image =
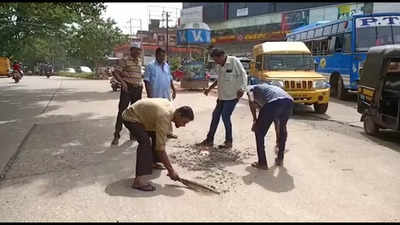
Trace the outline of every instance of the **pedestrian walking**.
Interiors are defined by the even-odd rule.
[[[121,129],[122,131],[122,119],[121,114],[129,105],[134,103],[142,98],[143,83],[142,78],[142,74],[141,69],[142,63],[140,59],[141,51],[141,42],[133,42],[130,51],[130,55],[122,58],[119,60],[113,75],[121,84],[120,98],[118,111],[117,118],[115,126],[114,137],[111,144],[114,145],[118,145]],[[134,140],[134,137],[131,132],[130,136],[130,140]]]
[[[206,139],[201,142],[196,144],[198,146],[213,146],[214,138],[221,116],[225,127],[225,140],[224,144],[217,146],[220,148],[231,148],[233,140],[232,133],[231,115],[234,110],[236,105],[246,90],[247,82],[247,75],[245,70],[239,59],[233,56],[226,56],[224,51],[221,49],[213,49],[210,55],[216,63],[216,72],[218,77],[210,87],[203,92],[206,96],[218,83],[218,94],[217,103],[212,115],[212,118],[210,126]]]
[[[166,147],[167,135],[172,126],[171,122],[174,122],[176,128],[183,127],[189,122],[195,119],[192,109],[188,106],[181,107],[175,110],[169,100],[160,98],[146,98],[138,101],[131,105],[122,113],[123,123],[135,137],[139,144],[137,149],[136,170],[136,175],[133,182],[132,187],[144,191],[153,191],[156,189],[150,183],[144,183],[143,176],[152,174],[152,165],[157,160],[161,161],[168,171],[168,176],[173,180],[179,180],[179,176],[173,168],[166,153]],[[149,135],[149,133],[153,133],[153,135]],[[150,141],[150,136],[152,140]]]
[[[165,62],[166,54],[165,50],[161,48],[157,48],[155,53],[156,59],[151,63],[147,65],[144,75],[144,79],[146,91],[149,98],[163,98],[171,100],[171,89],[172,91],[172,99],[175,99],[176,95],[176,91],[173,82],[173,78],[168,63]],[[172,134],[172,129],[169,135],[168,133],[168,138],[177,138],[177,135]]]
[[[249,86],[248,91],[249,105],[253,118],[253,124],[251,129],[255,132],[257,150],[258,162],[254,162],[251,166],[261,169],[268,169],[268,166],[266,158],[264,142],[265,142],[265,137],[273,121],[277,121],[278,123],[274,125],[277,126],[279,131],[277,143],[279,148],[279,150],[275,159],[275,164],[279,166],[283,166],[284,153],[287,137],[287,130],[286,126],[292,111],[293,105],[293,98],[285,91],[279,87],[265,83],[254,85]],[[258,118],[256,112],[259,109]]]

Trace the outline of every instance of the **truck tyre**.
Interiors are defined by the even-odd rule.
[[[339,76],[338,80],[337,78],[337,86],[336,84],[337,91],[336,89],[337,96],[335,96],[339,99],[344,100],[346,95],[346,90],[345,92],[343,81],[341,77]]]
[[[325,103],[321,104],[315,103],[314,105],[314,109],[316,113],[321,114],[327,113],[326,112],[328,108],[328,103]]]
[[[378,134],[379,132],[379,128],[375,122],[374,123],[372,116],[367,113],[365,116],[363,125],[365,133],[369,135],[374,136]]]

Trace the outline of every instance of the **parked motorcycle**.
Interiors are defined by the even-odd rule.
[[[121,89],[121,84],[115,77],[111,77],[110,81],[111,87],[114,92],[118,91],[118,89]]]

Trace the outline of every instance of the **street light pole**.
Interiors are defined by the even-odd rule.
[[[168,39],[169,41],[168,36],[168,12],[166,12],[166,48],[167,62],[168,60]]]

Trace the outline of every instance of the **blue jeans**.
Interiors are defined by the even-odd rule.
[[[265,104],[260,111],[256,122],[256,126],[255,133],[257,149],[258,161],[259,164],[267,165],[267,162],[265,152],[264,140],[269,128],[274,120],[279,121],[278,125],[279,129],[279,137],[278,144],[279,146],[278,159],[284,159],[284,154],[285,146],[287,138],[287,131],[286,126],[292,110],[293,102],[289,99],[279,99],[272,102]]]
[[[238,99],[228,100],[221,100],[217,99],[217,104],[213,112],[209,131],[207,135],[207,141],[212,144],[214,140],[214,136],[218,126],[221,115],[222,115],[222,119],[225,127],[225,141],[227,142],[231,142],[232,144],[232,132],[231,115],[235,107],[239,100]]]

